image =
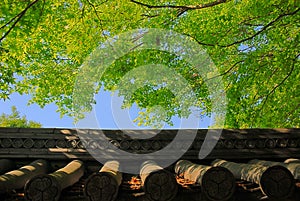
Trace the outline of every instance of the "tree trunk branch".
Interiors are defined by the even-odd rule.
[[[217,5],[231,1],[232,0],[216,0],[216,1],[205,4],[193,5],[182,6],[178,5],[179,6],[173,5],[151,5],[140,2],[135,0],[131,0],[131,2],[132,2],[139,5],[152,9],[153,8],[160,9],[165,8],[169,8],[183,10],[187,11],[188,10],[205,9],[203,8],[213,7]]]
[[[0,43],[12,30],[25,14],[28,10],[30,8],[36,3],[40,0],[36,0],[32,2],[25,8],[25,9],[13,18],[10,21],[0,28],[1,29],[8,25],[16,19],[16,20],[5,34],[0,38]]]
[[[298,9],[290,13],[285,13],[280,15],[275,19],[270,22],[266,25],[261,28],[261,30],[260,30],[254,34],[248,37],[234,42],[226,45],[219,45],[222,47],[229,47],[236,44],[239,44],[252,39],[263,32],[268,28],[274,24],[274,23],[278,21],[282,18],[286,16],[293,15],[297,13],[300,9],[299,7]]]

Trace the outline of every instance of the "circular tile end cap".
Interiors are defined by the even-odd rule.
[[[282,200],[283,199],[285,199],[293,194],[295,187],[295,182],[293,176],[289,170],[282,166],[280,166],[276,165],[269,168],[262,174],[260,181],[260,185],[261,189],[265,195],[266,195],[270,198]]]
[[[144,185],[144,189],[147,196],[149,200],[154,201],[169,201],[173,200],[176,196],[178,191],[178,185],[175,177],[176,176],[171,173],[163,169],[158,171],[150,173],[145,180]]]
[[[203,176],[201,182],[202,180],[201,185],[202,191],[207,199],[214,201],[223,201],[228,200],[232,197],[235,192],[235,179],[233,174],[226,168],[218,166],[219,167],[213,167],[207,170]]]
[[[45,200],[50,201],[58,201],[60,197],[61,191],[62,190],[60,185],[55,178],[50,175],[44,174],[40,175],[38,175],[29,180],[25,185],[24,190],[25,195],[25,199],[29,201],[41,201]]]
[[[88,201],[112,201],[116,200],[118,193],[118,189],[119,187],[117,181],[111,174],[112,173],[104,172],[96,172],[89,176],[85,183],[84,192],[85,195]]]

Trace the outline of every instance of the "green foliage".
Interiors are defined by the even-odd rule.
[[[47,1],[36,0],[21,1],[3,0],[0,7],[0,99],[7,99],[13,91],[32,95],[31,103],[36,103],[42,107],[52,102],[56,103],[62,115],[75,116],[74,112],[89,110],[94,102],[93,97],[86,97],[79,108],[72,108],[73,89],[80,67],[89,54],[110,37],[137,28],[154,28],[169,29],[188,36],[205,48],[218,69],[219,73],[223,80],[228,101],[225,127],[235,128],[270,127],[299,127],[300,102],[299,29],[299,1],[291,0],[216,1],[212,0],[201,1],[203,9],[196,0],[160,1],[141,0],[141,2],[129,1],[72,0],[62,1],[57,0]],[[98,90],[102,85],[107,90],[116,91],[120,79],[129,71],[136,67],[147,64],[163,64],[181,74],[190,84],[198,99],[197,105],[206,116],[211,114],[211,103],[204,78],[196,74],[192,66],[165,52],[150,51],[133,52],[115,61],[94,86],[86,86],[87,91]],[[166,112],[156,116],[169,123],[172,115],[185,116],[187,113],[181,111],[178,102],[174,101],[174,94],[157,83],[148,85],[137,90],[129,100],[125,99],[124,107],[129,107],[135,102],[144,112],[137,120],[143,125],[151,124],[151,113],[163,108]],[[155,105],[159,106],[151,109]]]
[[[9,127],[26,128],[40,128],[43,126],[39,123],[34,121],[28,121],[26,118],[26,116],[22,116],[21,118],[20,114],[15,106],[12,106],[11,110],[11,114],[7,114],[3,113],[0,115],[0,127]]]

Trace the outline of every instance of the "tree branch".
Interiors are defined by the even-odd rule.
[[[100,27],[101,25],[101,29],[103,32],[103,25],[102,20],[98,14],[97,8],[96,7],[90,0],[86,0],[88,3],[93,9],[96,16],[99,21]],[[99,5],[101,5],[107,2],[109,0],[106,0],[104,1]]]
[[[25,8],[25,9],[13,18],[7,23],[5,24],[7,25],[2,26],[1,29],[3,28],[12,22],[16,19],[16,20],[5,34],[0,38],[0,43],[12,30],[25,14],[28,10],[30,8],[36,3],[40,0],[36,0],[32,2]]]
[[[274,87],[273,88],[265,97],[265,98],[262,103],[261,110],[259,111],[263,111],[262,110],[270,95],[274,93],[277,88],[284,84],[285,81],[290,77],[294,70],[296,61],[300,54],[299,54],[294,58],[294,62],[289,72],[284,78],[281,82]]]
[[[280,83],[275,86],[268,94],[267,96],[268,96],[273,93],[274,93],[276,89],[282,85],[290,76],[294,70],[295,62],[292,66],[291,70],[289,72]]]
[[[98,14],[98,12],[96,6],[91,2],[89,1],[91,0],[86,0],[88,3],[93,9],[97,18],[101,24],[102,19],[101,21],[101,19]]]
[[[215,46],[218,44],[205,43],[201,41],[200,41],[194,37],[189,34],[185,33],[183,34],[189,37],[190,37],[195,40],[198,44],[206,46]]]
[[[241,60],[239,61],[238,61],[235,63],[228,69],[224,72],[220,74],[213,77],[209,78],[204,81],[205,82],[209,80],[214,79],[218,77],[226,75],[228,73],[236,66],[240,63],[242,63],[246,60]]]
[[[294,112],[300,108],[300,103],[295,106],[297,107],[295,107],[286,114],[288,115],[285,115],[284,120],[288,120],[289,116],[291,116]]]
[[[223,45],[218,43],[214,44],[210,43],[207,43],[200,41],[194,37],[189,34],[184,34],[194,39],[198,44],[206,46],[216,46],[220,47],[225,48],[238,44],[240,44],[244,42],[252,39],[257,36],[263,32],[268,28],[271,27],[271,26],[282,18],[291,15],[293,15],[300,11],[300,8],[299,8],[294,11],[289,13],[285,13],[280,15],[275,19],[270,22],[266,25],[262,27],[259,31],[252,35],[243,39],[233,42],[229,44]]]
[[[287,13],[279,15],[278,17],[270,22],[266,25],[264,26],[257,32],[251,36],[248,37],[241,40],[236,41],[232,43],[225,45],[218,45],[221,47],[229,47],[233,45],[239,44],[252,39],[263,32],[269,27],[273,25],[274,23],[278,21],[282,18],[286,16],[293,15],[297,13],[298,11],[299,13],[300,8],[298,8],[298,9],[290,13]]]
[[[132,2],[139,5],[152,9],[153,8],[159,9],[166,8],[178,9],[187,11],[188,10],[204,9],[205,8],[211,7],[224,3],[231,1],[232,0],[216,0],[216,1],[205,4],[193,5],[182,6],[170,5],[151,5],[136,1],[137,0],[131,0],[131,2]]]

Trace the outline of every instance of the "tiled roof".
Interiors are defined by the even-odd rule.
[[[175,163],[163,169],[168,173],[161,172],[149,180],[149,189],[138,174],[122,174],[122,182],[117,192],[115,190],[116,200],[175,200],[224,200],[228,194],[230,200],[274,200],[278,199],[289,200],[300,200],[300,191],[298,187],[298,179],[290,179],[289,174],[293,173],[286,167],[268,168],[272,165],[260,169],[265,173],[266,181],[262,184],[261,178],[254,180],[248,179],[251,173],[244,172],[244,176],[234,181],[234,188],[227,187],[230,183],[230,176],[226,176],[224,180],[218,180],[222,175],[231,174],[236,176],[231,166],[223,166],[227,169],[211,169],[213,160],[218,158],[233,162],[239,165],[245,164],[250,167],[248,163],[251,159],[259,159],[283,163],[286,158],[300,158],[300,129],[252,129],[230,130],[209,130],[211,134],[217,136],[218,133],[222,133],[218,142],[210,154],[203,161],[197,158],[202,145],[206,143],[205,138],[208,130],[202,129],[196,131],[197,134],[192,144],[185,154],[176,160],[181,159],[191,161],[193,165],[197,164],[202,166],[194,166],[184,174],[175,171]],[[73,161],[72,169],[67,168],[72,179],[68,180],[64,176],[56,186],[60,186],[56,189],[52,187],[58,196],[48,195],[48,197],[63,200],[106,200],[114,200],[107,193],[113,188],[118,185],[114,183],[109,186],[105,177],[97,175],[103,164],[95,160],[86,149],[103,149],[108,150],[113,146],[126,152],[140,154],[152,153],[170,144],[174,138],[178,134],[178,130],[162,130],[156,135],[156,131],[148,130],[141,130],[123,132],[118,130],[97,130],[85,129],[80,131],[90,134],[104,133],[107,138],[106,142],[92,138],[83,139],[76,129],[65,129],[49,128],[35,129],[13,128],[0,128],[0,159],[8,159],[14,163],[16,169],[40,159],[44,159],[46,168],[43,167],[43,160],[39,160],[35,170],[41,169],[35,173],[35,181],[32,176],[25,179],[28,187],[34,180],[33,188],[24,188],[23,181],[15,180],[23,186],[0,194],[1,200],[46,200],[46,193],[41,197],[33,196],[38,194],[34,190],[38,185],[40,191],[43,185],[52,186],[46,181],[47,177],[42,175],[53,175],[55,171],[60,170],[59,178],[62,174],[64,166]],[[182,140],[178,143],[173,143],[173,148],[166,157],[160,160],[168,160],[172,152],[184,148],[189,141]],[[196,179],[204,170],[206,166],[211,170],[196,183],[190,180],[184,175],[193,174]],[[120,155],[113,160],[120,161],[121,166],[126,164],[127,155]],[[146,135],[149,139],[134,139],[129,136],[140,134]],[[264,183],[271,186],[269,192],[262,192]],[[186,135],[191,135],[196,130],[180,130]],[[12,166],[3,161],[0,166],[7,166],[10,170]],[[4,188],[0,176],[0,193]],[[59,189],[64,184],[73,184],[63,189]],[[92,189],[93,195],[87,194],[87,188]],[[5,175],[6,170],[0,168],[0,173]],[[273,183],[269,180],[280,181],[283,177],[283,182]],[[177,187],[171,184],[173,177]],[[31,173],[25,172],[23,179]],[[50,176],[48,181],[55,183]],[[156,189],[155,185],[158,185],[160,190],[151,190]],[[106,158],[104,154],[98,157]],[[148,159],[156,161],[154,157]],[[91,174],[95,176],[91,181]],[[207,142],[213,144],[213,140]],[[201,171],[196,172],[197,168]],[[41,177],[40,181],[37,177]]]

